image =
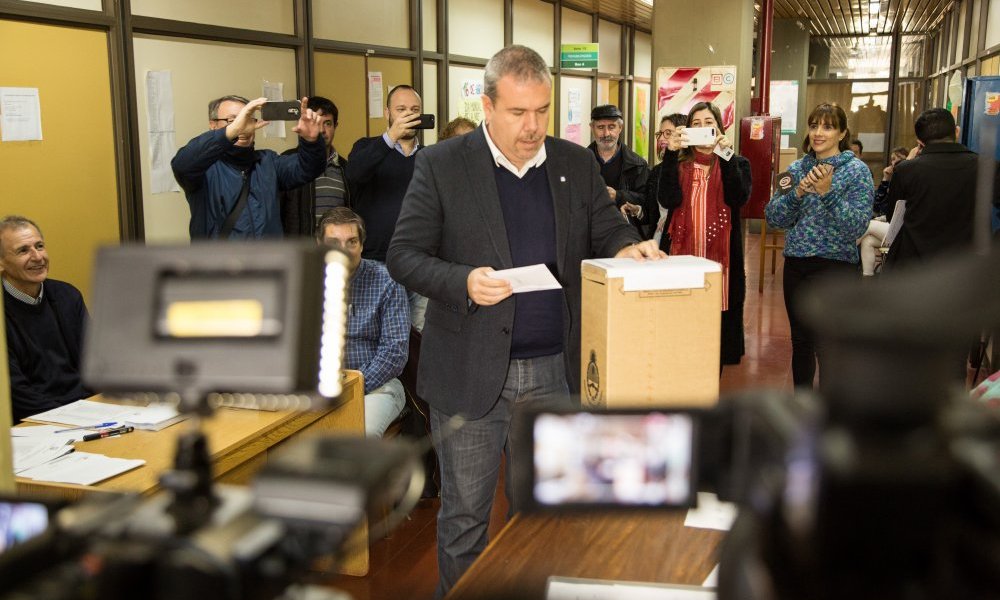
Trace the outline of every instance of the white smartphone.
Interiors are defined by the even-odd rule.
[[[715,127],[703,127],[701,128],[685,128],[683,132],[686,136],[686,141],[682,141],[682,147],[695,146],[705,146],[714,145],[717,136]]]

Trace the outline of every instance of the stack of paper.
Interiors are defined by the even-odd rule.
[[[81,400],[29,417],[30,421],[64,424],[81,427],[85,427],[100,423],[124,423],[124,417],[134,411],[136,407],[132,406],[125,406],[87,400]]]
[[[146,461],[139,459],[131,459],[113,458],[98,454],[82,452],[74,452],[60,458],[22,471],[16,474],[20,477],[43,481],[84,485],[92,485],[114,476],[144,465]]]
[[[113,404],[86,400],[81,400],[29,417],[30,421],[65,424],[81,427],[85,427],[101,423],[110,423],[121,426],[132,426],[138,429],[159,430],[184,419],[187,415],[180,415],[174,407],[167,405],[134,406]]]
[[[13,469],[15,474],[51,461],[74,451],[73,442],[61,441],[57,438],[15,437],[11,439],[13,452]]]
[[[144,430],[158,431],[170,425],[174,424],[187,418],[188,415],[178,413],[174,406],[158,404],[145,407],[134,407],[136,410],[124,417],[124,425]]]

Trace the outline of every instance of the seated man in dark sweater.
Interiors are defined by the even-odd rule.
[[[83,387],[80,376],[80,362],[83,328],[88,315],[80,292],[71,284],[47,278],[49,261],[43,236],[35,223],[22,216],[7,216],[0,220],[0,263],[6,328],[7,348],[14,424],[32,415],[90,396],[92,392]]]

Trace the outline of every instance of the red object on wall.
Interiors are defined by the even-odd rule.
[[[775,176],[778,171],[781,133],[781,118],[776,116],[755,116],[742,118],[740,124],[740,154],[750,162],[752,178],[752,186],[750,199],[741,211],[742,218],[763,219],[765,207],[771,196]]]

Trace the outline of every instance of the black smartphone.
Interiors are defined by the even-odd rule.
[[[417,129],[434,129],[436,125],[435,120],[435,115],[431,114],[421,114],[420,119],[417,123],[414,128]]]
[[[301,105],[300,101],[287,101],[273,102],[269,101],[262,105],[261,114],[262,119],[268,121],[298,121],[301,115]]]

